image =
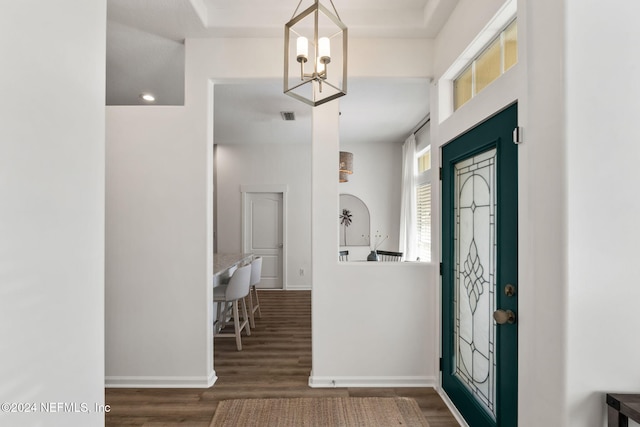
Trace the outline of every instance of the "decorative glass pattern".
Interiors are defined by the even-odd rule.
[[[455,284],[454,299],[455,322],[454,329],[455,361],[455,375],[487,409],[495,419],[496,385],[495,375],[496,371],[495,348],[496,325],[492,315],[495,309],[496,267],[496,186],[496,152],[495,148],[455,164],[454,180],[455,192],[454,280]]]

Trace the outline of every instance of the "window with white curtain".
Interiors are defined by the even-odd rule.
[[[416,158],[418,175],[416,181],[416,206],[417,210],[416,221],[417,246],[419,261],[427,262],[431,262],[431,165],[431,156],[430,145],[416,153]]]

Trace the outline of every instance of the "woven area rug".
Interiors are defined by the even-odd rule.
[[[312,426],[316,427],[337,426],[387,427],[392,426],[423,426],[428,427],[428,423],[422,414],[417,402],[412,398],[396,397],[383,398],[375,397],[330,397],[324,398],[249,399],[226,400],[219,403],[209,427],[259,427],[291,427]]]

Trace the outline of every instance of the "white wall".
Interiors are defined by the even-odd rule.
[[[106,366],[107,384],[111,386],[208,386],[213,380],[211,362],[207,356],[208,317],[206,300],[211,276],[206,276],[213,258],[207,256],[209,237],[207,226],[207,156],[212,154],[205,144],[196,144],[189,123],[189,117],[184,107],[130,107],[107,107],[107,128],[106,267]]]
[[[518,99],[520,124],[524,129],[524,141],[519,151],[519,426],[603,426],[605,414],[604,393],[608,391],[637,392],[640,381],[639,348],[632,342],[638,323],[635,313],[639,292],[631,266],[636,256],[638,202],[628,196],[639,183],[633,162],[639,155],[635,141],[639,132],[633,125],[633,114],[638,111],[640,94],[636,86],[623,83],[640,64],[631,47],[640,34],[632,22],[639,11],[636,3],[620,1],[603,8],[582,1],[548,2],[529,2],[521,0],[519,4],[519,64],[440,125],[432,120],[434,140],[442,144],[511,101]],[[476,32],[485,24],[476,12],[479,7],[491,9],[496,2],[488,0],[484,2],[461,1],[452,20],[436,42],[436,70],[442,73],[476,33],[465,34],[462,23]],[[439,104],[435,89],[431,108]],[[454,46],[454,52],[441,53]]]
[[[565,12],[562,2],[519,2],[519,34],[520,65],[524,73],[520,89],[519,124],[523,127],[525,141],[519,148],[519,274],[520,288],[519,311],[519,422],[524,426],[552,425],[563,426],[568,424],[566,400],[566,379],[568,359],[566,349],[568,337],[566,312],[570,302],[567,297],[566,178],[566,112],[564,64],[566,54],[564,42]]]
[[[439,95],[437,90],[432,90],[432,135],[435,146],[441,146],[514,101],[518,101],[519,123],[525,130],[525,143],[519,146],[519,308],[518,313],[519,337],[519,426],[566,425],[564,392],[566,323],[564,315],[567,306],[564,289],[566,285],[565,260],[566,256],[564,206],[565,190],[564,177],[563,98],[563,77],[560,71],[563,59],[562,32],[563,11],[560,2],[520,2],[518,16],[519,58],[515,66],[441,123],[438,116]],[[486,0],[482,2],[462,0],[449,22],[436,41],[436,80],[440,77],[499,9],[503,1]],[[457,31],[464,27],[473,29]],[[433,198],[439,200],[439,194]]]
[[[640,110],[640,86],[635,82],[640,63],[637,51],[640,29],[635,18],[640,15],[640,2],[615,0],[600,8],[592,2],[566,0],[566,78],[567,198],[568,284],[567,395],[569,426],[603,426],[605,391],[640,393],[640,348],[638,344],[640,287],[635,269],[640,252],[637,243],[640,239],[640,229],[637,222],[640,211],[640,200],[636,197],[640,183],[637,162],[640,157],[640,130],[637,125],[637,115]]]
[[[338,159],[339,143],[338,103],[329,103],[313,109],[312,172],[312,255],[313,259],[312,322],[312,350],[313,366],[309,382],[312,387],[373,386],[391,387],[435,385],[437,380],[438,341],[437,270],[434,264],[420,263],[338,263],[335,254],[338,238],[336,214],[338,207],[338,192],[343,192],[344,187],[335,180],[335,165]],[[426,76],[431,67],[398,58],[403,66],[402,73],[417,76]],[[417,50],[428,55],[430,47],[425,45]],[[354,150],[354,163],[358,161]]]
[[[106,366],[107,384],[114,386],[144,386],[209,387],[216,379],[213,363],[213,306],[212,301],[213,245],[213,78],[280,77],[280,62],[270,52],[281,50],[278,40],[262,39],[188,39],[185,44],[185,107],[109,107],[107,111],[107,227],[109,234],[106,244],[107,261],[106,266]],[[255,49],[256,55],[250,57],[240,53]],[[250,73],[257,69],[264,75],[257,76]],[[258,69],[252,66],[254,60],[261,65]]]
[[[437,36],[434,46],[433,65],[433,77],[440,77],[458,57],[489,21],[495,15],[498,10],[505,2],[505,0],[483,0],[479,1],[459,0],[458,5],[452,13],[448,21]]]
[[[382,250],[399,251],[399,234],[401,187],[402,144],[391,142],[373,144],[356,144],[340,143],[340,151],[352,152],[354,157],[354,173],[348,176],[349,182],[338,184],[338,192],[346,194],[351,194],[359,198],[367,205],[370,214],[371,248],[367,246],[349,246],[339,248],[349,250],[349,261],[366,259],[376,242],[375,234],[382,235],[378,249]],[[383,241],[386,235],[390,237]]]
[[[242,247],[241,236],[242,212],[241,207],[241,185],[287,185],[287,221],[286,240],[287,267],[285,289],[311,289],[311,149],[310,142],[302,142],[298,144],[260,144],[218,145],[216,168],[218,188],[216,200],[216,206],[218,217],[218,252],[240,253]],[[303,274],[299,274],[301,269],[305,270]]]
[[[287,289],[311,289],[311,147],[310,143],[294,144],[256,144],[218,145],[216,171],[218,182],[216,205],[218,217],[218,252],[241,252],[241,185],[269,184],[284,184],[288,185],[287,240]],[[343,144],[340,149],[354,153],[355,173],[349,176],[349,182],[340,184],[337,189],[341,193],[353,194],[363,200],[370,210],[372,235],[377,231],[390,237],[381,244],[380,249],[398,250],[398,234],[401,169],[401,146],[396,143],[379,143],[375,144]],[[350,250],[350,260],[364,260],[370,251],[369,247],[349,247],[342,248]],[[304,269],[304,274],[300,275],[300,269]]]
[[[75,413],[85,403],[88,410],[104,404],[104,319],[104,112],[106,3],[67,0],[60,2],[4,2],[0,16],[0,50],[4,59],[0,74],[0,197],[2,205],[0,209],[0,275],[2,279],[0,302],[0,359],[0,402],[17,403],[32,402],[38,404],[36,413],[0,413],[0,424],[14,426],[54,425],[77,426],[104,425],[103,412]],[[47,412],[38,405],[49,402],[76,404],[72,411]]]
[[[211,271],[212,267],[213,181],[212,149],[213,143],[213,82],[231,79],[280,78],[282,73],[279,39],[186,39],[185,106],[181,108],[159,107],[109,107],[107,119],[107,144],[116,150],[109,152],[107,186],[108,191],[107,226],[135,230],[134,225],[145,218],[144,226],[156,229],[135,231],[140,251],[126,249],[127,240],[111,238],[107,242],[107,316],[107,334],[107,374],[114,384],[160,385],[164,384],[197,385],[214,380],[213,360]],[[432,44],[421,40],[371,40],[355,39],[350,41],[350,76],[375,77],[427,77],[431,71],[430,57]],[[393,348],[390,354],[401,353],[399,348],[391,346],[396,337],[382,336],[376,328],[378,322],[386,319],[386,310],[378,310],[387,300],[383,291],[389,284],[384,275],[374,275],[369,282],[376,300],[365,308],[360,317],[377,319],[358,326],[357,331],[378,340],[382,348]],[[336,144],[330,169],[332,176],[331,194],[319,196],[327,202],[320,205],[330,213],[335,234],[330,251],[321,256],[329,256],[336,269],[338,184],[334,173],[339,151]],[[323,362],[335,331],[329,323],[315,322],[313,327],[314,349],[314,364]],[[321,370],[321,376],[357,369],[370,354],[352,344],[349,356],[343,360],[332,360],[328,370]],[[422,345],[431,338],[422,331],[430,325],[421,323],[422,313],[411,313],[416,319],[407,319],[407,345]],[[181,343],[180,352],[156,352],[159,343],[144,349],[139,346],[128,347],[136,335],[150,343],[160,340]],[[419,361],[408,359],[404,369],[418,377],[430,375],[427,366],[435,366],[435,353]],[[313,303],[313,310],[324,318],[336,316],[334,304],[325,298]],[[397,361],[389,360],[366,373],[368,377],[391,375],[397,370]],[[149,191],[141,201],[137,196],[154,181],[153,176],[170,187],[167,191]],[[416,301],[424,290],[408,285],[402,295],[403,302]],[[408,282],[415,272],[427,266],[405,268],[393,277],[400,282]],[[167,215],[177,215],[178,221],[156,219],[157,206],[169,206]],[[169,175],[161,174],[162,166],[178,168],[164,173],[180,175],[180,179],[170,182]],[[160,270],[170,269],[170,274],[161,275],[149,270],[150,265],[163,265]],[[125,165],[126,184],[118,180],[117,167]],[[122,250],[129,254],[129,258],[108,258]],[[425,285],[435,289],[435,277],[432,273]],[[341,288],[334,287],[332,301],[340,297]],[[143,303],[146,295],[159,305]],[[312,280],[315,286],[317,269],[314,263]],[[350,317],[353,312],[345,311],[336,315]],[[189,333],[177,338],[179,328]],[[334,285],[353,281],[346,277]],[[124,303],[136,305],[137,310],[127,307]],[[177,296],[176,286],[181,286],[181,295]],[[185,255],[175,254],[179,249],[185,250]],[[173,321],[180,316],[178,327]],[[159,338],[160,331],[168,332]],[[176,279],[187,279],[177,284]],[[332,274],[331,269],[322,274]],[[168,301],[175,294],[173,303]],[[426,53],[416,56],[417,51]]]

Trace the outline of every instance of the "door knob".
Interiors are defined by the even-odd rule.
[[[516,316],[514,312],[510,310],[506,310],[498,309],[493,314],[493,316],[497,324],[506,324],[504,323],[514,324],[516,321]]]

